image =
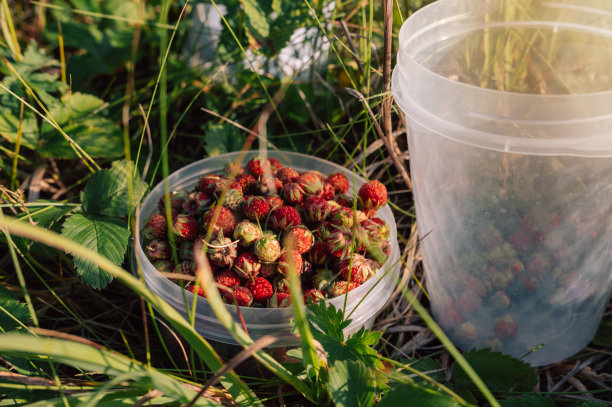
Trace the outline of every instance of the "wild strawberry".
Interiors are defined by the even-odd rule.
[[[277,159],[275,158],[269,158],[268,160],[270,165],[272,174],[275,175],[280,171],[283,167],[282,163]]]
[[[465,314],[469,314],[475,311],[481,304],[482,300],[472,293],[468,292],[464,292],[457,301],[457,305],[460,311]]]
[[[505,292],[500,290],[495,293],[495,294],[491,296],[489,300],[494,309],[499,310],[507,309],[510,305],[510,301],[509,297],[505,294]]]
[[[327,247],[331,255],[338,258],[345,257],[350,255],[353,249],[352,238],[348,230],[335,229],[334,233],[331,233],[326,241]]]
[[[467,341],[471,341],[469,342],[476,340],[478,336],[478,333],[476,327],[473,323],[469,322],[463,322],[460,326],[458,332],[459,335],[462,340]]]
[[[242,166],[239,164],[235,162],[228,162],[224,167],[224,172],[227,176],[231,176],[235,178],[240,175],[244,174],[244,170]]]
[[[322,291],[326,291],[331,284],[334,280],[336,276],[336,273],[329,269],[325,268],[326,269],[321,269],[317,270],[315,275],[312,281],[313,283],[313,287],[318,290]]]
[[[330,210],[328,204],[326,200],[320,197],[313,196],[304,200],[302,207],[304,214],[304,219],[309,222],[314,223],[319,223],[327,219],[329,215]]]
[[[331,199],[333,200],[327,200],[327,202],[330,213],[335,210],[342,207],[342,205],[338,204],[335,200]],[[352,209],[351,207],[350,209]]]
[[[283,241],[283,248],[288,249],[294,250],[302,254],[303,254],[309,251],[313,245],[315,240],[312,232],[306,227],[302,225],[300,225],[290,229],[284,236]]]
[[[277,277],[277,264],[275,263],[261,263],[261,267],[259,273],[260,276],[269,280],[272,280]]]
[[[322,191],[320,196],[326,200],[329,200],[327,201],[333,200],[335,195],[333,186],[332,185],[328,183],[324,183]]]
[[[173,212],[181,212],[182,208],[184,202],[188,196],[187,192],[183,190],[178,190],[170,192],[170,207]],[[159,210],[162,214],[165,213],[165,195],[163,195],[158,202],[158,206]]]
[[[172,256],[172,250],[170,244],[165,240],[161,240],[155,239],[148,244],[146,248],[149,259],[154,260],[161,260],[170,259]]]
[[[262,231],[260,227],[252,222],[247,220],[243,220],[236,225],[234,231],[233,236],[235,240],[239,240],[239,244],[244,247],[251,247],[255,241],[262,237]]]
[[[177,215],[173,222],[173,232],[179,239],[188,241],[192,241],[195,239],[199,232],[200,227],[198,221],[194,218],[187,215],[181,214]]]
[[[309,253],[308,258],[313,264],[317,266],[321,266],[325,264],[329,260],[331,255],[327,247],[326,243],[319,241],[313,243],[313,245]]]
[[[265,197],[266,200],[270,206],[271,210],[273,210],[284,205],[283,201],[281,197],[277,195],[269,195]]]
[[[365,253],[374,261],[380,265],[385,264],[391,252],[391,247],[388,241],[384,240],[376,241],[377,240],[370,241],[366,244],[359,240],[360,244],[365,247]]]
[[[184,241],[180,243],[180,245],[178,251],[179,258],[182,260],[187,260],[192,261],[193,259],[193,250],[194,242],[190,241]],[[198,239],[197,237],[196,240]]]
[[[216,200],[219,200],[220,196],[227,190],[229,189],[233,181],[230,179],[226,177],[221,177],[214,185],[214,189],[213,194]]]
[[[337,297],[343,295],[359,286],[360,285],[354,282],[340,281],[336,281],[332,283],[327,292],[330,298]]]
[[[274,286],[276,290],[282,292],[289,293],[291,292],[289,282],[290,281],[286,278],[280,278],[274,282]],[[301,284],[299,284],[299,287],[301,287]]]
[[[198,289],[197,294],[199,296],[206,297],[205,293],[202,287],[198,285]],[[190,291],[190,292],[195,294],[195,285],[191,285],[187,287],[186,286],[186,290]]]
[[[229,304],[237,304],[238,306],[249,307],[253,302],[253,296],[252,292],[248,288],[243,286],[237,285],[226,291],[224,289],[223,297],[225,302]]]
[[[227,287],[233,287],[239,285],[241,281],[240,277],[235,273],[231,271],[226,270],[219,273],[215,275],[215,282],[219,285]]]
[[[305,172],[300,175],[297,181],[301,188],[305,197],[320,196],[323,191],[323,182],[318,175],[311,171],[312,172]]]
[[[167,238],[168,225],[166,217],[160,214],[155,214],[148,218],[142,231],[142,235],[145,240],[162,239]]]
[[[337,226],[348,228],[350,229],[353,225],[354,221],[354,214],[352,209],[344,207],[339,207],[331,211],[327,219],[332,225]]]
[[[292,268],[293,268],[298,275],[302,273],[303,261],[302,257],[300,253],[294,250],[295,251],[286,251],[281,254],[278,260],[277,267],[277,272],[283,276],[287,276]]]
[[[528,260],[525,265],[525,269],[527,273],[533,276],[541,276],[549,272],[551,267],[549,262],[548,257],[539,252],[535,252]]]
[[[261,262],[265,262],[270,263],[276,261],[280,257],[281,253],[281,249],[280,244],[277,239],[275,235],[264,235],[263,237],[257,240],[254,244],[254,252]]]
[[[283,206],[275,209],[271,214],[271,221],[272,227],[275,231],[279,232],[301,224],[301,220],[300,216],[298,212],[294,207],[288,206]]]
[[[254,277],[258,275],[261,268],[261,264],[257,258],[253,253],[249,252],[244,252],[237,256],[234,262],[232,270],[243,279],[249,279]]]
[[[360,225],[363,229],[367,231],[368,235],[371,239],[380,240],[387,240],[390,235],[390,229],[388,224],[381,218],[374,217],[372,218],[367,218],[361,221]]]
[[[284,167],[278,171],[276,175],[276,177],[282,181],[283,183],[292,182],[293,182],[299,178],[299,174],[295,169],[288,167]]]
[[[326,182],[331,185],[334,189],[335,193],[340,194],[344,194],[348,191],[349,187],[349,181],[344,173],[337,173],[329,175],[326,179]]]
[[[242,174],[236,178],[233,184],[240,185],[241,189],[245,195],[248,193],[253,193],[257,182],[255,178],[252,175],[248,174]]]
[[[353,254],[353,256],[345,257],[340,260],[339,267],[340,275],[344,280],[349,281],[349,280],[358,284],[362,284],[374,274],[375,270],[372,270],[370,263],[366,259],[365,257],[359,254]]]
[[[530,234],[522,228],[520,228],[510,236],[508,240],[516,250],[520,252],[524,252],[530,250],[534,245],[534,240]]]
[[[256,190],[256,194],[264,196],[271,195],[275,195],[279,194],[281,190],[283,185],[281,181],[277,178],[267,176],[263,175],[265,176],[260,177],[257,183]]]
[[[282,308],[287,307],[291,305],[291,301],[290,294],[285,292],[276,291],[273,295],[268,301],[268,306],[271,308]]]
[[[271,167],[268,159],[258,157],[252,157],[248,162],[246,166],[247,172],[254,177],[257,178],[265,174],[271,174]]]
[[[451,328],[457,326],[462,323],[462,317],[454,308],[450,307],[445,307],[440,315],[439,321],[441,326],[445,328]]]
[[[191,216],[198,216],[205,211],[210,204],[211,204],[212,200],[207,194],[197,191],[196,191],[189,194],[187,198],[184,202],[182,208],[184,213]]]
[[[320,291],[315,289],[311,289],[303,293],[304,302],[307,304],[313,303],[317,303],[319,300],[323,300],[325,299],[325,295]]]
[[[164,273],[162,272],[170,273],[174,272],[174,263],[168,260],[157,260],[152,263],[152,264],[158,271]]]
[[[297,205],[301,204],[304,198],[303,192],[301,186],[296,182],[288,182],[283,185],[281,192],[282,197],[288,205]]]
[[[329,237],[331,234],[335,229],[336,228],[327,221],[323,221],[315,227],[312,231],[313,237],[314,235],[315,240],[320,241],[326,242]]]
[[[369,214],[359,209],[355,209],[357,210],[354,210],[354,217],[356,222],[359,223],[360,223],[369,218],[369,216],[373,216],[373,212]]]
[[[521,274],[519,278],[519,280],[521,283],[523,287],[526,292],[531,293],[535,292],[537,290],[539,286],[539,282],[537,278],[535,276],[527,274]]]
[[[175,272],[179,274],[190,275],[194,275],[196,267],[195,263],[191,261],[181,261],[176,267],[176,268]]]
[[[353,208],[354,204],[353,197],[348,195],[342,194],[335,196],[335,201],[340,205],[344,207]]]
[[[358,193],[359,202],[361,207],[362,208],[367,211],[375,211],[382,207],[387,201],[387,188],[379,181],[375,180],[371,180],[362,185]]]
[[[253,297],[253,301],[257,303],[263,303],[273,296],[273,289],[272,285],[269,281],[264,278],[260,277],[255,277],[249,281],[246,286],[251,292]]]
[[[236,220],[234,215],[228,208],[221,206],[214,206],[209,209],[206,213],[204,217],[204,225],[207,230],[212,227],[212,231],[215,235],[220,231],[226,235],[230,236],[234,232]]]
[[[494,327],[494,331],[497,336],[502,339],[507,339],[513,337],[518,331],[519,327],[517,323],[514,319],[511,314],[507,314],[502,317],[497,319]]]
[[[271,209],[269,204],[264,197],[258,196],[251,196],[246,199],[243,207],[244,215],[248,218],[256,222],[259,220],[265,220],[269,213]]]
[[[503,243],[504,239],[502,233],[496,228],[492,224],[488,224],[482,227],[481,227],[476,230],[476,237],[479,242],[488,250],[489,250]]]
[[[302,278],[309,278],[311,273],[312,273],[314,268],[313,267],[312,263],[307,260],[302,259],[302,269],[301,274]]]
[[[223,206],[224,206],[231,210],[236,210],[244,201],[242,190],[235,188],[229,188],[226,192],[223,201]]]
[[[211,197],[214,192],[215,184],[222,178],[218,175],[214,174],[206,174],[198,179],[198,182],[196,188],[197,191],[204,193]]]
[[[208,257],[210,261],[220,267],[231,267],[235,258],[237,257],[237,244],[227,237],[224,237],[222,232],[219,232],[216,238],[211,241],[207,246]]]

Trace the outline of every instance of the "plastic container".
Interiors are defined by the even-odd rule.
[[[433,314],[452,340],[463,349],[490,347],[540,366],[561,360],[581,350],[593,337],[610,295],[612,279],[612,39],[612,1],[580,0],[520,1],[440,0],[413,14],[402,27],[392,85],[395,100],[407,116],[417,217]]]
[[[399,249],[394,218],[390,208],[386,205],[377,212],[377,216],[383,219],[389,224],[391,232],[389,240],[391,244],[391,253],[385,265],[371,278],[359,287],[349,292],[345,316],[356,310],[351,316],[352,322],[345,330],[345,334],[353,333],[362,327],[370,327],[375,317],[395,289],[395,284],[399,267]],[[290,320],[293,316],[293,308],[259,308],[241,307],[241,313],[250,336],[255,340],[269,334],[282,332],[291,333]],[[144,253],[139,241],[135,243],[134,252],[140,261],[145,282],[152,291],[159,295],[184,316],[188,317],[181,287],[161,275],[153,266]],[[191,189],[202,175],[209,173],[222,173],[223,167],[229,162],[236,161],[240,153],[236,152],[204,159],[191,164],[175,172],[168,177],[170,190],[183,189]],[[315,157],[296,153],[268,151],[268,157],[279,159],[283,165],[292,167],[299,171],[316,170],[326,174],[337,172],[344,172],[350,180],[354,179],[358,188],[366,181],[343,167]],[[195,319],[195,329],[205,338],[227,344],[237,344],[233,337],[218,321],[205,298],[198,297]],[[140,229],[144,220],[157,211],[158,200],[163,196],[163,183],[159,183],[151,192],[142,204],[140,215],[136,220],[136,227]],[[344,304],[344,296],[326,300],[338,309],[342,309]],[[227,306],[236,321],[240,321],[235,306]],[[257,151],[249,151],[242,162],[244,166],[250,157],[257,155]],[[187,303],[192,304],[193,293],[185,291]],[[293,342],[277,342],[275,346],[295,345]]]

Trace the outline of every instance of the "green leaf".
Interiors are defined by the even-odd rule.
[[[552,399],[540,396],[541,395],[528,395],[524,397],[509,398],[504,400],[499,401],[502,407],[555,407],[556,405]]]
[[[592,342],[594,344],[599,346],[608,347],[612,347],[612,320],[611,316],[606,318],[602,319],[596,335]]]
[[[23,324],[27,324],[31,319],[30,314],[25,303],[19,302],[15,296],[0,284],[0,331],[7,332],[17,329]]]
[[[382,364],[375,349],[372,348],[379,342],[381,332],[371,332],[363,327],[345,340],[343,330],[350,324],[351,320],[343,320],[342,310],[337,310],[330,304],[328,308],[325,303],[321,302],[308,307],[312,313],[309,318],[312,328],[311,330],[316,340],[320,342],[327,353],[330,365],[335,363],[335,361],[346,361],[351,360],[363,362],[366,366],[380,368]]]
[[[126,252],[130,235],[129,231],[121,221],[114,218],[106,217],[88,217],[82,214],[75,214],[66,219],[63,225],[62,235],[104,256],[117,265],[122,263]],[[112,280],[112,276],[94,264],[79,257],[75,257],[74,262],[78,272],[84,282],[94,288],[99,289],[103,288]]]
[[[463,354],[468,363],[469,363],[491,391],[532,391],[537,382],[537,373],[535,369],[528,364],[524,362],[506,355],[486,349],[473,350]],[[459,386],[468,388],[472,390],[477,390],[472,381],[465,373],[459,365],[455,363],[452,370],[452,376],[454,383]]]
[[[336,361],[329,370],[329,382],[328,386],[333,401],[337,407],[347,407],[372,406],[374,399],[374,393],[376,389],[376,377],[373,370],[368,368],[366,365],[359,361]]]
[[[241,150],[245,140],[243,136],[233,127],[219,123],[208,122],[204,130],[205,149],[209,156],[215,156],[221,154]]]
[[[50,109],[51,116],[55,119],[62,130],[67,134],[92,157],[117,157],[123,153],[123,142],[120,130],[113,122],[105,117],[103,111],[104,101],[92,95],[77,93],[67,95],[56,101]],[[77,158],[76,154],[65,137],[47,122],[43,122],[41,129],[41,144],[38,151],[44,157],[67,158]]]
[[[239,0],[243,6],[247,24],[251,30],[254,36],[260,39],[267,39],[270,34],[270,25],[267,18],[267,13],[261,8],[261,2],[254,0]]]
[[[141,180],[138,172],[131,161],[122,160],[113,162],[111,169],[97,171],[88,182],[84,190],[82,199],[83,207],[86,213],[92,215],[125,216],[133,212],[133,211],[144,195],[147,188],[147,184]],[[132,189],[131,204],[129,193]]]
[[[417,359],[401,360],[401,363],[408,365],[412,368],[426,374],[433,379],[439,382],[444,381],[445,377],[441,363],[437,360],[430,357],[424,357]],[[413,377],[415,381],[422,381],[423,379],[417,377]]]
[[[31,203],[28,207],[28,212],[23,212],[17,216],[17,218],[28,222],[32,222],[37,225],[48,229],[52,227],[71,211],[75,209],[73,206],[64,206],[48,205],[55,202],[44,200],[39,200]],[[20,249],[25,251],[28,250],[32,243],[31,240],[19,237],[15,237],[14,240]],[[40,203],[38,208],[32,205]]]
[[[456,407],[461,405],[455,400],[433,389],[409,384],[401,384],[383,396],[377,407],[403,407],[409,405],[423,407]]]

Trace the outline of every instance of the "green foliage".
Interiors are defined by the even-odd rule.
[[[98,216],[86,216],[82,214],[75,214],[66,219],[63,225],[62,235],[77,242],[90,249],[103,255],[117,265],[122,263],[126,252],[130,235],[129,231],[121,221],[115,218]],[[112,280],[112,276],[103,270],[98,265],[79,257],[75,257],[74,261],[78,272],[84,282],[94,288],[100,289],[105,287]]]
[[[599,346],[608,347],[612,347],[612,317],[604,317],[601,322],[595,337],[592,342],[594,344]]]
[[[328,354],[329,363],[332,365],[337,361],[360,361],[366,366],[376,368],[381,368],[382,364],[374,347],[380,339],[381,333],[369,331],[363,327],[356,332],[345,339],[343,329],[347,327],[351,322],[351,320],[344,320],[343,314],[341,310],[336,310],[332,304],[328,306],[323,302],[311,304],[308,308],[311,312],[309,320],[314,338],[321,343]]]
[[[373,370],[360,361],[356,360],[344,360],[336,361],[329,369],[329,388],[331,395],[333,401],[337,407],[367,407],[373,405],[376,388],[376,377]]]
[[[32,222],[39,226],[50,229],[56,227],[59,223],[74,207],[67,205],[52,205],[54,201],[44,200],[39,200],[30,204],[28,212],[24,211],[17,218],[28,222]],[[13,238],[19,249],[25,251],[29,250],[33,243],[31,240],[19,237],[15,237]],[[33,206],[32,204],[40,204],[40,207]]]
[[[205,148],[209,156],[213,156],[235,151],[239,151],[242,147],[245,140],[243,135],[239,133],[235,127],[227,124],[208,122],[203,128],[204,132]]]
[[[144,195],[147,189],[147,184],[141,180],[138,172],[131,161],[122,160],[120,161],[114,161],[110,169],[97,171],[87,184],[83,192],[82,201],[85,212],[90,215],[101,215],[121,217],[131,214]]]
[[[434,359],[430,357],[423,357],[418,359],[402,360],[402,363],[409,365],[410,367],[419,371],[427,375],[433,379],[439,382],[443,382],[445,378],[444,372],[442,370],[442,365],[439,360]],[[419,378],[414,379],[418,382],[424,379]]]
[[[555,407],[556,403],[552,399],[544,397],[540,395],[528,395],[523,397],[510,398],[500,401],[501,407]]]
[[[2,286],[0,286],[0,330],[3,332],[7,332],[12,331],[28,323],[31,319],[30,314],[25,303],[19,302],[15,296],[12,293]]]
[[[433,389],[409,384],[401,384],[393,389],[383,396],[377,407],[400,407],[408,405],[412,405],[422,407],[451,407],[462,406],[457,401]]]
[[[537,383],[537,373],[535,369],[528,364],[512,357],[498,352],[493,352],[488,349],[482,349],[480,350],[473,350],[465,353],[464,357],[477,373],[491,391],[531,391]],[[452,377],[455,384],[455,388],[473,391],[477,390],[472,381],[459,365],[455,364],[452,370]]]

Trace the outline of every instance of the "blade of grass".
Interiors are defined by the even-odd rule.
[[[67,251],[76,256],[81,257],[94,263],[117,279],[123,284],[137,294],[142,296],[167,319],[178,332],[196,351],[201,358],[214,372],[222,368],[223,362],[208,342],[198,334],[188,322],[173,308],[160,297],[147,288],[143,283],[126,271],[115,265],[105,257],[82,246],[54,232],[27,223],[6,217],[0,218],[0,228],[9,233],[28,238],[42,243],[62,251]],[[237,401],[245,400],[259,406],[259,401],[245,383],[234,373],[231,372],[224,376],[222,382]]]
[[[13,20],[7,0],[2,0],[2,16],[1,20],[2,30],[7,44],[13,55],[17,61],[21,61],[23,57],[21,51],[14,26]]]
[[[15,190],[17,186],[17,170],[19,158],[19,153],[21,144],[22,134],[22,126],[23,120],[24,106],[23,101],[20,105],[20,112],[17,133],[15,144],[15,149],[14,153],[12,170],[11,179],[11,189]]]

